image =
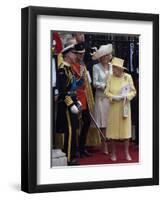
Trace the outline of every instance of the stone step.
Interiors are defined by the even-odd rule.
[[[67,166],[67,158],[65,153],[61,151],[63,150],[59,149],[53,149],[52,152],[52,167],[57,166]]]

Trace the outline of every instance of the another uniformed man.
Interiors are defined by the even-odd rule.
[[[74,47],[74,45],[70,45],[68,46],[62,50],[63,60],[63,61],[59,67],[58,72],[58,81],[59,97],[58,101],[57,122],[57,132],[65,133],[64,134],[64,151],[66,154],[68,158],[68,165],[73,165],[78,164],[76,159],[77,149],[76,139],[77,137],[77,130],[79,127],[78,115],[79,115],[81,107],[81,103],[79,102],[77,98],[76,93],[77,88],[81,85],[82,81],[82,79],[76,79],[72,71],[72,66],[76,61],[76,56],[72,51]]]
[[[79,129],[80,133],[79,142],[79,147],[80,157],[91,156],[91,153],[88,152],[86,148],[86,141],[88,133],[89,128],[90,126],[91,120],[89,112],[89,106],[91,110],[91,105],[92,104],[89,99],[88,101],[88,96],[90,100],[90,96],[92,96],[93,99],[93,95],[90,90],[89,92],[88,89],[88,85],[90,86],[89,89],[91,89],[90,82],[89,84],[88,77],[88,73],[85,65],[83,61],[84,56],[85,52],[85,47],[83,43],[79,43],[74,46],[74,50],[73,51],[76,55],[76,63],[74,64],[72,64],[74,74],[77,79],[81,79],[80,78],[84,79],[84,81],[82,85],[77,90],[77,97],[81,103],[82,104],[81,108],[82,108],[81,116],[81,120],[79,122],[80,127]]]
[[[78,45],[79,44],[83,43],[83,44],[85,48],[85,53],[83,59],[84,64],[87,66],[87,70],[88,70],[91,77],[92,79],[93,77],[93,73],[92,68],[93,70],[93,65],[97,63],[97,61],[93,60],[92,61],[92,56],[93,52],[94,52],[98,49],[90,44],[90,40],[89,35],[91,34],[85,34],[81,32],[75,32],[72,34],[76,41]]]

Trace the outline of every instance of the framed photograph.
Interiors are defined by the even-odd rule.
[[[22,73],[21,92],[22,96],[21,107],[21,190],[30,193],[107,188],[155,185],[159,185],[159,14],[133,13],[92,10],[40,7],[31,6],[22,9],[21,34],[22,38],[21,55],[21,65]]]

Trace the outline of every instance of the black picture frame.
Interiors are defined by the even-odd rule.
[[[124,12],[103,11],[95,10],[69,9],[63,8],[40,7],[30,6],[22,9],[21,14],[21,78],[22,76],[21,83],[21,190],[30,193],[64,191],[73,190],[96,189],[104,188],[127,187],[136,186],[159,185],[159,14],[132,13]],[[153,173],[153,178],[145,178],[125,180],[99,181],[92,182],[72,183],[56,184],[38,185],[37,182],[37,115],[37,15],[62,16],[81,17],[109,19],[134,20],[141,21],[149,21],[153,23],[153,109]]]

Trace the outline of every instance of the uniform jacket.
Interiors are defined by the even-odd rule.
[[[67,124],[66,111],[69,110],[70,110],[71,106],[76,105],[77,107],[77,98],[76,91],[79,86],[78,87],[79,82],[76,79],[72,71],[72,66],[68,63],[64,61],[63,61],[59,67],[57,75],[59,95],[57,107],[57,132],[65,132]]]
[[[86,102],[87,101],[86,98],[86,84],[84,80],[83,79],[83,83],[81,85],[77,90],[77,97],[80,102],[81,102],[82,106],[82,110],[86,110],[87,107]],[[84,74],[80,72],[83,70],[81,69],[85,66],[82,66],[78,63],[77,63],[72,66],[74,74],[75,74],[75,76],[78,80],[82,78],[84,79]]]

